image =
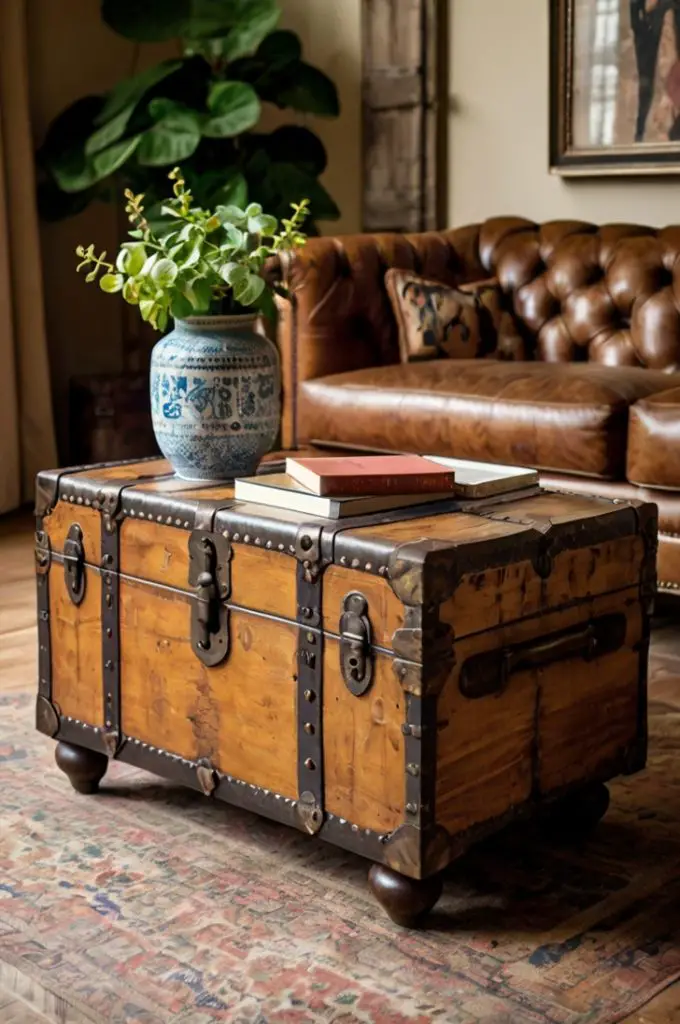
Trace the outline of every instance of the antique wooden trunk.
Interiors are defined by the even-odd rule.
[[[535,490],[489,500],[446,502],[370,517],[331,521],[235,502],[231,486],[200,486],[174,478],[166,461],[155,460],[40,474],[37,489],[37,570],[39,621],[38,729],[59,740],[57,760],[78,790],[95,791],[110,757],[126,761],[362,854],[379,865],[371,874],[373,890],[394,919],[408,924],[430,908],[439,894],[441,870],[479,837],[518,815],[552,805],[570,827],[585,824],[607,809],[603,781],[644,766],[646,741],[646,677],[650,607],[655,585],[656,507]]]

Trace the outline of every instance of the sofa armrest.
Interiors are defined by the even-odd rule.
[[[484,277],[488,271],[479,263],[479,225],[472,225],[452,232],[405,235],[391,234],[312,238],[303,249],[293,254],[282,254],[269,272],[278,278],[291,294],[291,300],[279,300],[278,339],[282,364],[283,392],[282,445],[290,448],[298,442],[298,388],[303,381],[332,374],[398,362],[397,328],[384,284],[385,271],[391,267],[411,269],[428,277],[452,283]]]
[[[650,395],[631,406],[629,417],[627,456],[627,477],[630,482],[644,486],[680,490],[680,386]]]

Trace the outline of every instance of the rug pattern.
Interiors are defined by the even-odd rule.
[[[69,1021],[99,1024],[405,1024],[615,1024],[680,976],[680,715],[659,718],[648,771],[612,785],[613,807],[593,837],[579,848],[558,848],[527,828],[511,830],[474,850],[449,872],[443,898],[422,932],[397,929],[385,916],[366,889],[367,862],[288,829],[174,786],[126,765],[113,764],[97,797],[76,795],[53,763],[53,742],[33,730],[33,698],[25,694],[0,697],[0,968],[43,990]]]

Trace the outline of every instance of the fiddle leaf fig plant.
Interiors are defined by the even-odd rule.
[[[304,60],[300,40],[294,32],[276,28],[281,12],[278,0],[100,0],[102,19],[115,33],[139,45],[177,40],[177,54],[120,81],[106,95],[84,96],[54,119],[38,152],[39,204],[42,218],[53,221],[80,211],[94,199],[112,200],[124,187],[145,195],[149,222],[156,219],[168,171],[179,163],[198,204],[204,207],[233,204],[244,208],[254,201],[281,219],[300,194],[309,196],[316,218],[333,220],[340,212],[319,178],[326,166],[326,153],[320,138],[306,125],[284,125],[267,134],[259,126],[263,103],[314,116],[335,117],[340,113],[337,89],[325,73]],[[307,231],[316,231],[312,221]]]
[[[93,245],[77,247],[78,271],[86,270],[86,282],[98,281],[104,293],[121,293],[125,301],[138,307],[142,319],[161,332],[165,330],[170,316],[178,319],[212,313],[240,314],[254,306],[271,315],[272,293],[263,275],[266,260],[277,253],[304,245],[307,237],[300,228],[309,214],[309,199],[292,204],[292,215],[279,221],[275,216],[265,213],[259,203],[250,203],[244,209],[234,204],[216,206],[212,211],[194,204],[194,198],[180,169],[175,167],[168,176],[172,183],[172,196],[160,205],[157,223],[152,226],[145,212],[144,194],[125,189],[125,210],[132,228],[129,232],[131,240],[122,243],[114,263],[108,262],[106,250],[97,256]]]

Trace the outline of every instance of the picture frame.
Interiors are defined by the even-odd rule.
[[[680,0],[550,0],[550,172],[565,177],[680,174]]]

